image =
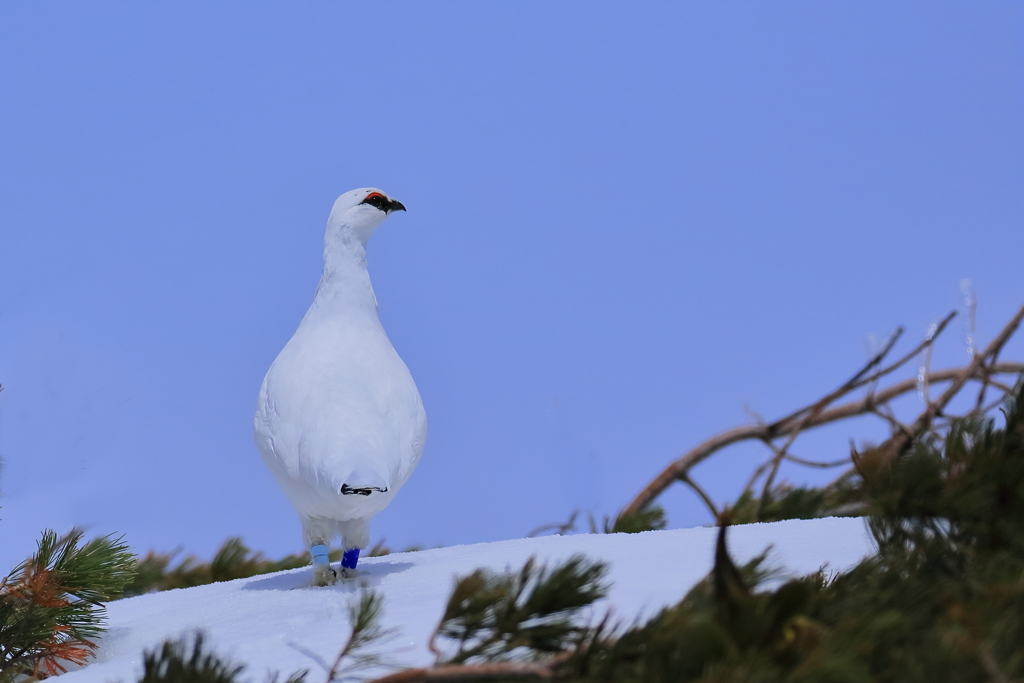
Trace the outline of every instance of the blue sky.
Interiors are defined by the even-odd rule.
[[[424,461],[395,502],[371,527],[391,544],[450,544],[516,537],[578,509],[611,515],[670,459],[709,434],[748,420],[744,405],[771,419],[822,394],[847,378],[865,360],[871,339],[906,324],[907,347],[961,300],[959,281],[971,279],[979,299],[978,338],[988,340],[1024,300],[1024,10],[1014,3],[219,3],[5,3],[0,24],[0,379],[0,569],[28,553],[40,528],[86,525],[95,533],[122,532],[138,550],[183,548],[207,556],[230,534],[274,555],[300,549],[297,518],[258,458],[250,432],[261,376],[301,319],[319,278],[323,229],[333,198],[352,187],[379,186],[408,206],[373,236],[369,261],[385,327],[419,384],[431,425]],[[698,475],[721,501],[730,499],[756,460],[742,449],[699,468]],[[804,456],[841,456],[848,437],[880,438],[881,425],[868,422],[808,441]],[[663,496],[673,527],[707,523],[700,501],[679,487]],[[964,359],[963,325],[953,327],[935,363],[949,366]],[[1004,357],[1024,358],[1024,344],[1016,339]]]

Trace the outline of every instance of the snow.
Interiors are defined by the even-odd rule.
[[[310,588],[311,569],[306,568],[205,586],[145,595],[109,603],[109,628],[91,665],[62,676],[69,683],[134,681],[141,671],[143,650],[155,648],[163,641],[202,629],[216,652],[248,667],[242,678],[262,679],[265,671],[291,672],[308,667],[317,681],[318,667],[303,649],[331,662],[349,634],[348,608],[363,583],[384,595],[384,626],[397,628],[397,635],[380,648],[401,665],[418,666],[433,662],[426,644],[440,617],[454,577],[482,567],[498,570],[517,568],[532,554],[542,561],[559,562],[578,552],[610,564],[611,594],[596,607],[599,613],[610,607],[618,617],[627,621],[676,602],[711,569],[717,528],[696,528],[630,534],[553,536],[449,547],[360,560],[359,577],[328,588]],[[772,545],[769,564],[786,570],[781,578],[813,572],[822,567],[835,571],[846,569],[875,550],[863,520],[855,518],[829,518],[736,526],[729,531],[729,551],[738,562],[746,561]]]

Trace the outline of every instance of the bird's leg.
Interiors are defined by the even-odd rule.
[[[341,574],[343,578],[350,578],[355,575],[355,568],[357,564],[360,552],[359,548],[344,549],[341,565],[342,565]]]
[[[328,555],[330,540],[335,534],[334,522],[323,518],[311,517],[301,517],[303,540],[310,553],[313,567],[314,585],[319,586],[326,586],[335,583],[337,579],[337,575],[330,565],[330,560]]]
[[[337,580],[337,574],[330,564],[328,553],[328,546],[322,542],[317,544],[311,545],[310,550],[314,572],[314,585],[319,586],[325,586],[334,584]]]
[[[343,577],[349,578],[355,575],[355,569],[361,549],[367,546],[369,539],[368,519],[358,518],[344,521],[339,524],[342,537],[342,546],[344,550],[341,571]]]

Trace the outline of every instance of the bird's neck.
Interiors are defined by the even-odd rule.
[[[313,303],[329,307],[364,307],[376,309],[376,300],[371,284],[366,261],[366,243],[355,231],[343,231],[333,234],[329,231],[325,241],[323,274]]]

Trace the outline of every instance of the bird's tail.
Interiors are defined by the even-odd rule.
[[[345,478],[338,491],[343,495],[351,495],[370,496],[376,494],[385,493],[391,488],[390,477],[366,467],[362,467],[355,470]]]

